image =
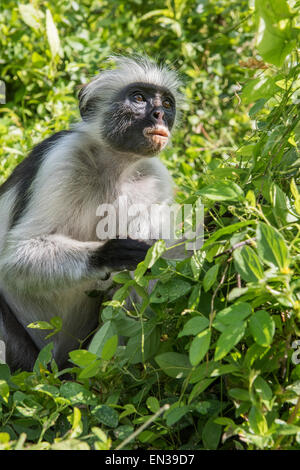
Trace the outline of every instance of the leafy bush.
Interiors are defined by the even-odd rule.
[[[40,354],[33,371],[11,375],[6,365],[0,365],[1,424],[0,435],[1,448],[60,449],[108,449],[140,447],[150,449],[300,449],[300,370],[298,348],[300,305],[300,195],[298,187],[299,169],[299,54],[296,48],[299,40],[299,2],[256,0],[254,9],[245,1],[175,1],[157,2],[124,1],[70,3],[63,0],[59,2],[34,2],[17,6],[10,0],[0,17],[1,77],[7,85],[7,104],[1,107],[0,132],[0,169],[3,180],[34,144],[49,133],[61,129],[77,116],[74,87],[89,78],[110,51],[135,52],[141,42],[149,55],[162,55],[182,73],[187,101],[172,148],[166,150],[163,157],[178,186],[177,202],[205,203],[205,240],[201,249],[182,262],[160,258],[166,249],[163,241],[158,241],[135,271],[134,280],[125,272],[114,277],[120,288],[102,307],[101,326],[87,350],[79,349],[70,353],[75,381],[67,380],[51,358],[51,342]],[[132,311],[126,310],[125,301],[134,287],[143,301]],[[37,325],[54,333],[64,325],[55,317],[49,324]],[[159,280],[150,295],[147,288],[152,279]],[[118,345],[118,335],[125,338],[124,345]]]

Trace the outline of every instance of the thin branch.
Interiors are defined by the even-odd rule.
[[[214,256],[214,259],[226,254],[230,254],[236,249],[245,245],[250,245],[254,242],[256,241],[256,237],[252,237],[254,238],[251,238],[242,242],[240,242],[234,245],[229,249],[222,252]]]
[[[161,414],[165,411],[169,409],[170,405],[166,404],[163,406],[148,420],[122,442],[117,446],[115,450],[119,450],[121,449],[137,436],[153,422]]]

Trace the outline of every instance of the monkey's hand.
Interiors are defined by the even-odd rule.
[[[143,261],[150,246],[144,242],[128,238],[126,239],[115,239],[107,241],[105,244],[93,252],[90,258],[90,265],[95,268],[107,268],[113,271],[118,271],[126,269],[129,270],[134,270],[139,263]]]

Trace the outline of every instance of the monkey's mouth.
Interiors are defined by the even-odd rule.
[[[152,127],[144,129],[144,136],[150,140],[153,146],[158,148],[159,149],[163,148],[167,143],[169,139],[170,134],[168,130],[164,127]]]

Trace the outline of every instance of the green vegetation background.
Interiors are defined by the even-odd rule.
[[[51,133],[67,128],[78,119],[77,88],[107,65],[106,59],[112,53],[143,53],[166,62],[180,72],[186,100],[172,146],[162,156],[177,185],[176,202],[196,204],[199,199],[205,204],[205,242],[202,248],[182,262],[161,260],[165,243],[158,242],[137,269],[133,281],[125,272],[115,278],[120,288],[111,302],[107,302],[100,314],[101,326],[87,352],[79,348],[71,353],[73,381],[66,380],[51,357],[51,343],[41,352],[33,371],[11,374],[6,364],[0,365],[0,449],[134,449],[300,449],[300,357],[298,344],[300,307],[299,261],[300,257],[299,132],[299,24],[300,2],[293,0],[247,0],[91,1],[31,1],[23,4],[7,0],[0,6],[0,93],[6,88],[6,102],[0,106],[0,184],[33,146]],[[40,322],[31,326],[45,329],[45,335],[54,334],[65,326],[57,316],[48,323]],[[125,308],[124,301],[134,286],[144,301],[129,313]],[[153,278],[159,281],[151,295],[147,294],[148,281]],[[117,335],[127,338],[125,346],[118,346]]]

